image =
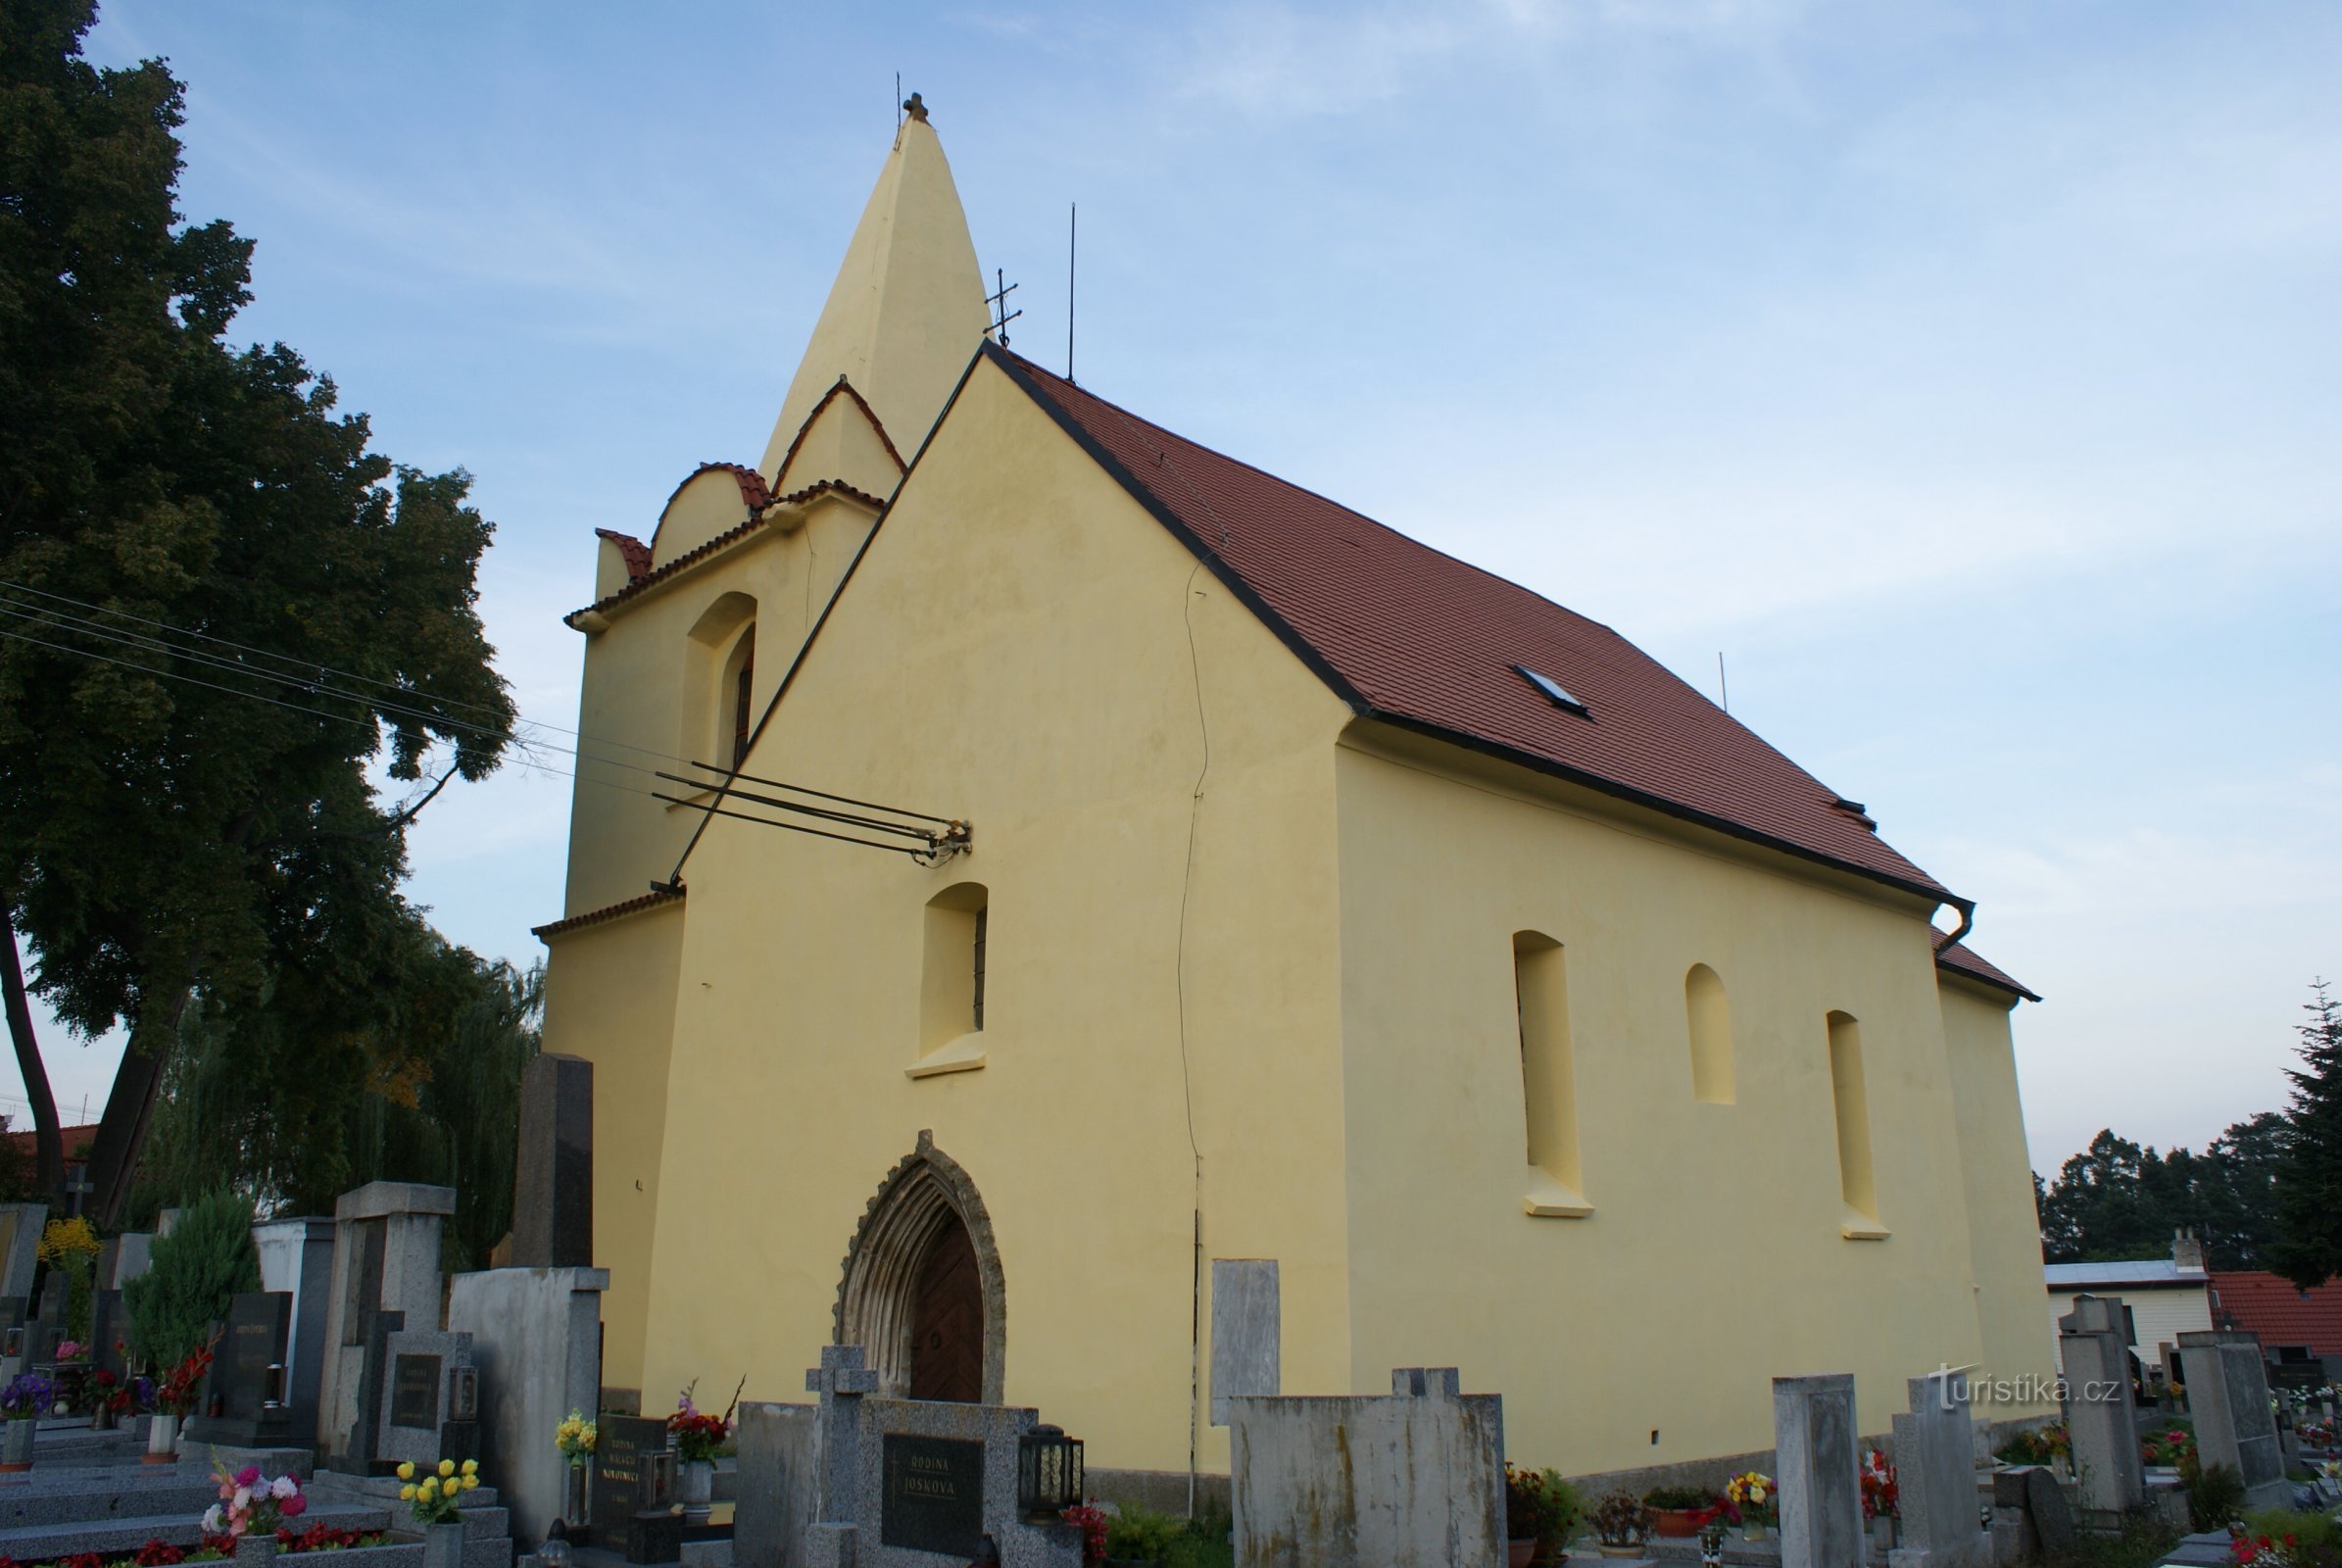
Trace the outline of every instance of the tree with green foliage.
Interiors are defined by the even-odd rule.
[[[171,1231],[154,1241],[149,1270],[125,1283],[122,1296],[131,1323],[133,1348],[140,1358],[159,1369],[167,1369],[206,1343],[213,1325],[226,1317],[233,1296],[261,1289],[258,1255],[251,1234],[255,1211],[250,1200],[222,1188],[182,1208]]]
[[[2203,1242],[2210,1265],[2221,1269],[2263,1268],[2278,1232],[2272,1186],[2288,1123],[2279,1112],[2263,1112],[2227,1128],[2199,1153],[2180,1148],[2164,1154],[2102,1129],[2085,1151],[2067,1160],[2051,1184],[2034,1177],[2046,1259],[2051,1262],[2106,1261],[2168,1256],[2175,1231],[2189,1231]]]
[[[2289,1071],[2293,1086],[2286,1137],[2275,1185],[2281,1240],[2272,1250],[2271,1266],[2305,1291],[2342,1274],[2342,1013],[2323,980],[2318,980],[2305,1009],[2311,1015],[2299,1028],[2303,1067]]]
[[[188,1010],[171,1055],[155,1132],[128,1213],[138,1218],[179,1194],[232,1181],[268,1196],[274,1207],[293,1212],[330,1212],[339,1193],[373,1179],[419,1181],[455,1187],[459,1205],[446,1233],[446,1265],[452,1270],[485,1267],[492,1247],[510,1231],[520,1074],[539,1045],[542,970],[521,972],[445,942],[411,909],[380,952],[376,988],[367,999],[299,969],[277,974],[261,1005],[236,1011],[202,1001]]]
[[[191,226],[175,209],[182,93],[161,61],[102,71],[81,58],[93,0],[15,0],[0,9],[0,915],[31,952],[31,989],[84,1037],[124,1022],[130,1036],[91,1152],[95,1218],[119,1217],[173,1047],[195,1000],[240,1016],[314,985],[313,1019],[400,969],[406,826],[449,779],[481,777],[496,765],[515,718],[476,612],[475,573],[492,527],[467,504],[465,474],[424,474],[370,452],[366,418],[335,413],[335,389],[282,344],[234,350],[223,334],[248,296],[250,246],[221,220]],[[56,1117],[20,996],[24,978],[14,939],[0,953],[10,1027],[40,1137],[42,1181],[62,1171]],[[384,801],[366,775],[377,756],[412,796]]]

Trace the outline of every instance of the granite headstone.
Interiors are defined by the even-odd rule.
[[[542,1054],[528,1060],[522,1071],[511,1260],[515,1267],[591,1268],[593,1234],[593,1069],[590,1060],[558,1054]]]

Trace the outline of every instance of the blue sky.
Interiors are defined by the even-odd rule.
[[[672,484],[703,459],[755,461],[892,131],[895,73],[933,106],[984,263],[1021,283],[1017,349],[1063,363],[1065,205],[1082,204],[1078,376],[1103,394],[1613,624],[1707,691],[1725,653],[1734,714],[1879,818],[1889,840],[1980,906],[1976,945],[2050,999],[2017,1019],[2034,1163],[2049,1169],[2103,1125],[2169,1147],[2278,1103],[2309,979],[2342,969],[2342,9],[2312,4],[1492,0],[1429,7],[569,6],[112,1],[89,46],[101,63],[162,53],[189,85],[183,209],[257,239],[256,299],[235,333],[297,346],[403,463],[469,469],[499,536],[483,574],[485,617],[526,713],[573,724],[579,645],[557,617],[590,598],[594,526],[647,532]],[[512,772],[434,804],[414,840],[415,893],[455,939],[525,962],[560,905],[567,780]],[[64,1108],[101,1104],[114,1052],[50,1034]]]

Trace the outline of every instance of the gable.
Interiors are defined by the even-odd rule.
[[[651,542],[651,566],[664,566],[725,533],[751,520],[770,502],[770,494],[757,471],[734,464],[714,463],[702,465],[679,485],[664,507]]]
[[[783,458],[773,489],[782,492],[823,480],[840,480],[865,493],[889,495],[905,467],[895,446],[862,396],[841,375],[816,406]]]
[[[1156,426],[989,342],[981,349],[1136,499],[1250,607],[1354,711],[1544,771],[1721,831],[1789,851],[1937,901],[1962,902],[1879,837],[1863,808],[1836,795],[1609,627],[1402,535],[1353,511]],[[1574,699],[1566,706],[1524,676],[1524,669],[1550,678]]]

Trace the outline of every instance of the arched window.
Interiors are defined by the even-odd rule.
[[[755,636],[757,604],[754,596],[728,591],[716,597],[697,618],[687,635],[678,707],[681,717],[676,750],[685,760],[720,768],[742,764],[756,715],[754,704]]]
[[[924,913],[919,1058],[909,1072],[916,1077],[985,1065],[989,932],[989,893],[983,884],[963,882],[944,890],[929,901]]]
[[[1583,1195],[1564,949],[1544,934],[1522,930],[1513,937],[1514,981],[1525,1113],[1526,1156],[1533,1175],[1526,1207],[1531,1214],[1572,1216],[1591,1212]]]
[[[1830,1066],[1844,1216],[1843,1233],[1850,1238],[1873,1239],[1885,1235],[1878,1212],[1861,1035],[1858,1021],[1847,1012],[1832,1010],[1827,1016]]]
[[[1736,1100],[1729,1004],[1722,980],[1710,966],[1697,962],[1687,972],[1684,983],[1687,1025],[1695,1100],[1708,1103],[1731,1104]]]

